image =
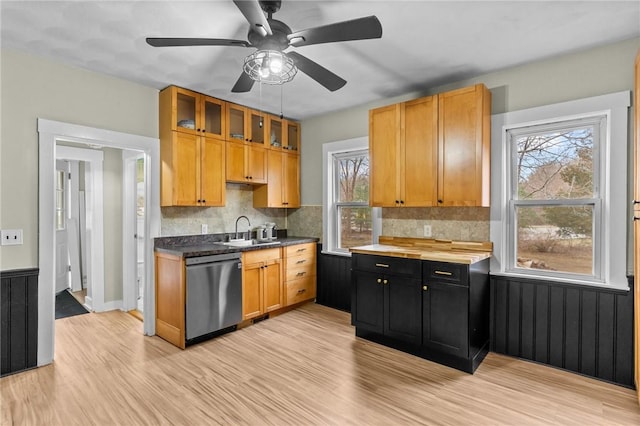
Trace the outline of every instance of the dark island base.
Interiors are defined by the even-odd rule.
[[[479,349],[472,358],[463,358],[445,353],[422,346],[396,340],[380,334],[361,329],[356,327],[356,336],[407,353],[468,373],[473,374],[488,353],[489,343],[488,341]]]

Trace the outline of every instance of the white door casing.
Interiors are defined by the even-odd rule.
[[[145,170],[146,193],[145,210],[147,219],[145,229],[145,267],[146,282],[144,298],[144,334],[149,335],[155,334],[155,292],[154,285],[152,239],[160,235],[160,160],[159,139],[49,120],[38,118],[39,156],[39,206],[38,215],[39,225],[38,248],[39,279],[38,294],[38,347],[37,366],[52,363],[54,354],[54,338],[55,324],[54,314],[55,292],[54,274],[55,256],[55,221],[53,213],[55,204],[54,183],[56,151],[61,148],[56,145],[58,140],[89,145],[97,144],[118,149],[138,149],[144,152],[146,164],[150,165]],[[102,214],[102,199],[95,201],[97,214]],[[93,275],[103,275],[103,271],[92,271]],[[98,239],[93,235],[91,240]],[[104,292],[98,296],[104,297]]]

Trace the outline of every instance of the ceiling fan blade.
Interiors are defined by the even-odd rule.
[[[232,0],[245,17],[253,30],[264,36],[268,35],[272,35],[272,31],[265,15],[260,5],[258,0]]]
[[[371,16],[307,29],[299,31],[293,32],[287,36],[290,45],[297,47],[324,43],[366,39],[381,38],[382,34],[382,28],[380,22],[376,16]]]
[[[235,93],[249,92],[252,88],[252,87],[255,82],[248,74],[243,71],[237,81],[233,87],[231,91]]]
[[[251,47],[251,44],[246,41],[241,40],[223,39],[199,38],[146,38],[147,43],[152,46],[157,47],[187,46],[232,46]]]
[[[294,62],[297,68],[322,85],[330,91],[336,91],[345,85],[346,81],[340,77],[313,61],[295,52],[289,52],[285,54],[290,57]]]

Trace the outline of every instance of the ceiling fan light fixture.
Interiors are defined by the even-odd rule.
[[[298,71],[292,59],[282,52],[275,50],[258,50],[245,58],[244,67],[244,72],[252,79],[259,82],[273,85],[286,83],[292,80]]]

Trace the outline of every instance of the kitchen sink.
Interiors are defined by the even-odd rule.
[[[279,245],[281,241],[265,241],[249,240],[240,239],[236,240],[232,240],[227,242],[221,243],[228,246],[239,247],[256,246],[260,246]]]

